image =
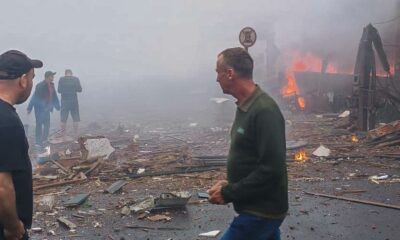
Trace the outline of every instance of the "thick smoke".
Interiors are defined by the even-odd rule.
[[[200,1],[173,0],[167,1],[144,1],[140,2],[127,0],[108,1],[104,0],[15,0],[2,3],[2,12],[0,16],[2,36],[1,43],[1,51],[13,48],[19,49],[45,61],[45,68],[38,71],[36,81],[40,81],[44,72],[49,69],[57,71],[60,77],[64,69],[71,68],[81,78],[84,89],[81,100],[83,118],[88,120],[89,114],[85,117],[85,110],[94,112],[90,117],[104,118],[110,115],[105,109],[120,115],[131,113],[136,116],[157,109],[174,109],[180,111],[202,109],[201,103],[207,104],[208,96],[222,96],[214,74],[216,54],[227,47],[238,46],[238,32],[245,26],[252,26],[258,32],[259,40],[250,51],[256,60],[261,63],[266,48],[275,43],[277,53],[292,50],[299,50],[312,53],[323,58],[327,56],[343,69],[351,69],[354,64],[358,44],[364,27],[369,23],[379,22],[392,18],[398,14],[397,0],[334,0],[286,0],[266,1],[262,0],[240,1],[225,0],[217,1],[206,0]],[[385,42],[392,43],[395,29],[393,23],[377,25]],[[388,48],[388,56],[392,56],[393,49]]]

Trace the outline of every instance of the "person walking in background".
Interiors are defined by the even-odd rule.
[[[33,95],[28,106],[28,114],[30,114],[33,108],[35,112],[36,126],[35,137],[36,135],[36,145],[43,146],[48,139],[50,126],[50,114],[53,110],[55,108],[60,111],[60,105],[59,101],[54,85],[54,76],[56,73],[48,70],[45,74],[45,80],[37,84]]]
[[[66,131],[66,124],[70,113],[73,121],[74,134],[77,135],[78,131],[78,127],[80,120],[79,108],[77,92],[82,92],[82,89],[79,78],[73,76],[72,70],[68,69],[65,72],[65,76],[60,78],[58,86],[58,91],[61,95],[61,113],[60,111],[61,119],[61,130],[63,137],[65,137]]]

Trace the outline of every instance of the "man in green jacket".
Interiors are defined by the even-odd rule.
[[[239,214],[233,221],[221,239],[226,240],[246,239],[259,240],[276,240],[281,238],[279,228],[288,211],[288,185],[286,163],[285,122],[279,108],[273,99],[256,85],[253,80],[253,61],[249,53],[242,48],[231,48],[225,50],[218,55],[216,70],[217,74],[217,81],[225,94],[231,95],[237,99],[237,107],[236,116],[231,131],[231,144],[229,152],[227,169],[228,181],[220,181],[208,190],[210,196],[209,201],[215,204],[226,204],[232,202],[235,210]]]

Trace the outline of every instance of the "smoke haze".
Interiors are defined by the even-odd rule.
[[[297,50],[312,53],[321,57],[329,55],[331,59],[339,64],[341,69],[351,69],[354,65],[358,43],[364,26],[370,23],[380,22],[394,17],[399,14],[396,10],[397,0],[336,0],[232,1],[225,0],[215,1],[205,0],[201,1],[175,0],[164,1],[98,0],[16,0],[2,2],[1,27],[1,51],[16,49],[26,52],[29,56],[43,60],[45,67],[37,71],[35,82],[42,80],[45,70],[52,70],[58,73],[56,79],[61,76],[66,68],[71,68],[81,80],[84,92],[79,96],[83,121],[103,119],[113,116],[117,118],[132,117],[152,113],[156,116],[158,112],[172,113],[176,116],[184,116],[186,112],[205,112],[211,96],[223,96],[215,79],[215,62],[217,53],[228,47],[239,46],[238,35],[240,29],[246,26],[252,26],[258,33],[258,41],[250,51],[258,64],[262,64],[263,55],[271,39],[280,51]],[[384,42],[392,43],[394,27],[392,23],[376,25],[381,34]],[[263,77],[260,73],[256,80],[261,82]],[[27,106],[19,106],[20,112]],[[391,59],[390,48],[388,54]]]

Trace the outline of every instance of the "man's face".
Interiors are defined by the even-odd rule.
[[[35,76],[34,71],[34,69],[31,69],[29,72],[21,76],[19,80],[20,93],[17,101],[16,104],[20,104],[26,101],[29,97],[30,96],[33,84],[33,80]]]
[[[54,80],[54,75],[51,75],[47,77],[47,80],[51,82],[55,81]]]
[[[222,90],[224,94],[230,94],[229,87],[230,89],[231,78],[229,74],[229,72],[230,70],[225,67],[223,63],[223,57],[224,56],[220,55],[217,60],[216,67],[217,76],[217,80],[215,80],[219,83]]]

